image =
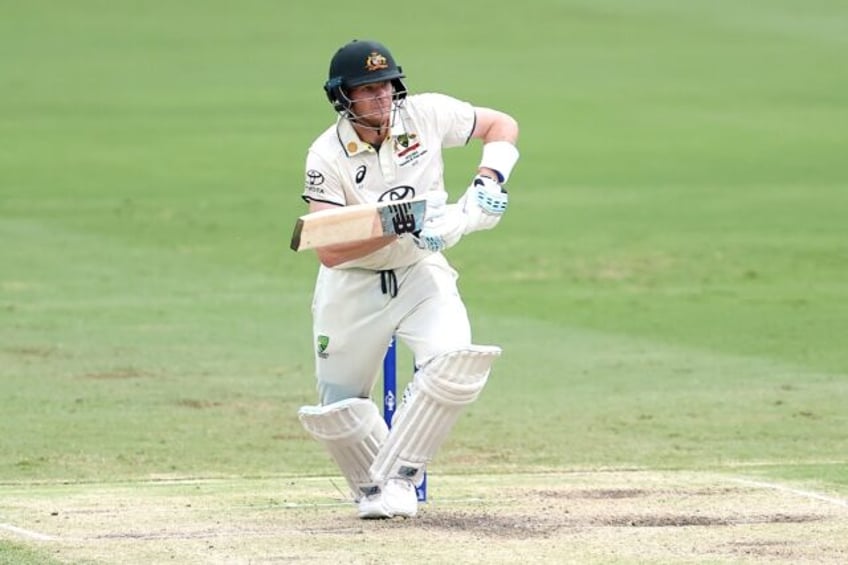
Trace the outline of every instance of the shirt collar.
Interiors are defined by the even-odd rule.
[[[374,152],[374,148],[369,144],[360,139],[349,119],[340,117],[337,122],[337,133],[339,141],[349,158],[361,153]],[[404,125],[404,119],[397,119],[400,117],[395,115],[395,120],[391,127],[389,137],[395,138],[408,133]],[[409,116],[404,116],[407,121],[409,121]],[[399,111],[404,112],[403,107]]]
[[[339,141],[346,153],[348,157],[352,157],[361,153],[372,152],[374,151],[373,147],[369,144],[361,140],[349,120],[344,118],[339,118],[337,125],[337,133]]]

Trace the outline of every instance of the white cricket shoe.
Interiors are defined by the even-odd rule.
[[[364,519],[374,519],[391,518],[396,516],[410,518],[416,516],[418,508],[417,494],[414,484],[409,479],[393,478],[385,482],[380,492],[362,497],[358,504],[358,517]]]

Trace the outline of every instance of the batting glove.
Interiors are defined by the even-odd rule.
[[[427,210],[421,231],[415,235],[415,243],[419,248],[439,252],[451,247],[457,243],[465,232],[466,226],[466,216],[458,205],[446,205],[447,194],[442,191],[427,194]]]
[[[508,194],[502,186],[489,177],[478,175],[474,179],[458,203],[467,217],[467,222],[464,234],[476,231],[492,229],[498,224],[508,205]]]

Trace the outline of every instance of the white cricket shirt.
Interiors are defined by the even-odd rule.
[[[310,147],[307,155],[305,184],[302,196],[306,201],[318,201],[344,205],[409,199],[431,190],[444,190],[444,166],[441,149],[465,145],[469,140],[475,124],[475,111],[471,104],[443,94],[427,93],[408,96],[399,108],[389,136],[377,151],[370,145],[360,140],[349,121],[341,118],[318,137]]]

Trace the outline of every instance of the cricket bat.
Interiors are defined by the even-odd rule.
[[[299,217],[294,228],[290,246],[293,251],[300,251],[330,245],[365,240],[392,234],[397,235],[416,232],[422,228],[426,207],[426,201],[423,197],[409,200],[351,205],[317,211]]]

